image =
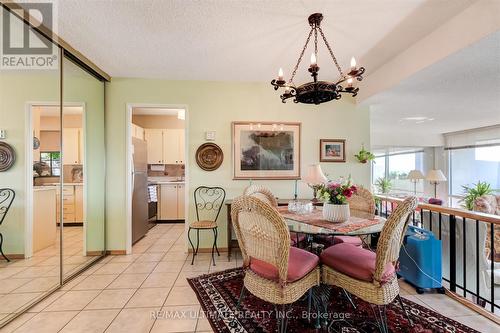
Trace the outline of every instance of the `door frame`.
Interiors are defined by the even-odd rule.
[[[125,244],[126,248],[126,254],[132,254],[132,176],[132,135],[131,131],[132,127],[132,114],[134,108],[181,109],[185,111],[184,127],[185,133],[185,192],[184,196],[185,202],[185,221],[188,221],[189,195],[189,156],[188,152],[189,148],[189,115],[188,106],[184,104],[162,104],[140,103],[126,103],[125,132],[126,153],[125,160],[126,167],[125,178],[126,189],[125,193],[126,223],[126,240]],[[186,240],[185,245],[186,252],[189,247]]]
[[[25,104],[26,115],[25,138],[25,157],[26,165],[25,169],[26,173],[26,185],[25,189],[26,197],[24,229],[24,254],[25,258],[29,258],[33,256],[32,237],[33,239],[33,218],[34,188],[32,180],[33,176],[33,108],[46,106],[53,107],[57,107],[61,104],[57,102],[38,102],[30,101]],[[88,177],[86,177],[87,173],[87,148],[85,143],[86,137],[86,128],[87,124],[86,117],[86,102],[65,102],[62,107],[82,107],[82,129],[84,134],[83,157],[83,169],[84,179],[83,184],[84,188],[83,199],[83,255],[86,256],[86,226]],[[64,142],[61,142],[60,152],[61,160],[61,191],[64,184],[63,179],[63,148]],[[63,222],[63,211],[61,208],[60,213],[60,218],[61,222],[60,227],[61,233],[64,227]],[[62,139],[62,131],[61,136]]]

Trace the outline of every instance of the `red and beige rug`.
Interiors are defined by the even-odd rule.
[[[247,292],[238,312],[236,306],[243,283],[243,269],[237,268],[188,279],[189,283],[197,295],[207,318],[215,332],[252,332],[276,332],[276,314],[274,305],[264,302]],[[414,324],[412,328],[406,318],[402,309],[396,301],[387,307],[387,320],[390,332],[478,332],[468,327],[442,315],[403,298]],[[331,287],[328,305],[329,310],[327,316],[331,325],[330,332],[344,332],[348,333],[361,332],[378,332],[371,307],[368,303],[354,297],[353,300],[357,307],[355,311],[340,289]],[[321,331],[314,328],[314,324],[309,323],[307,319],[307,300],[300,300],[293,304],[292,309],[287,313],[288,321],[287,332],[316,332]],[[313,317],[311,323],[316,322]]]

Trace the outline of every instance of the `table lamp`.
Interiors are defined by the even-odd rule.
[[[417,191],[416,189],[418,181],[425,178],[421,171],[419,170],[411,170],[408,175],[408,179],[414,184],[414,193],[416,196]]]
[[[437,169],[434,169],[429,171],[426,177],[426,181],[427,179],[433,186],[434,184],[434,197],[437,198],[437,186],[440,182],[444,182],[448,180],[447,179],[441,170]]]
[[[316,196],[320,185],[321,185],[328,181],[322,170],[320,164],[311,164],[313,165],[309,165],[307,174],[304,178],[304,180],[313,190],[313,197],[312,201],[317,202],[318,200]]]

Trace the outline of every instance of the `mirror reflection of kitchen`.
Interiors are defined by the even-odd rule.
[[[141,239],[155,223],[184,223],[185,195],[185,109],[179,109],[144,107],[133,107],[132,112],[132,119],[131,130],[133,150],[132,155],[132,170],[133,174],[132,185],[132,242],[134,243]]]
[[[59,234],[62,217],[64,242],[63,249],[63,254],[65,262],[65,273],[76,269],[87,260],[84,254],[83,238],[85,225],[84,214],[84,141],[83,106],[65,106],[63,112],[63,128],[61,133],[59,129],[60,123],[59,106],[33,106],[33,124],[35,141],[39,140],[39,148],[34,150],[33,163],[34,205],[35,209],[33,215],[36,222],[34,226],[41,228],[44,232],[34,232],[35,237],[39,238],[46,233],[46,238],[38,240],[38,244],[34,249],[34,257],[38,251],[47,251],[55,246],[54,235]],[[55,192],[55,204],[37,204],[48,199],[44,196],[53,196]],[[62,194],[59,184],[60,175],[63,181]],[[63,140],[62,151],[60,142],[61,134]]]

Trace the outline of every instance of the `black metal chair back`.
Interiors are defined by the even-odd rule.
[[[206,220],[211,221],[216,221],[219,215],[225,200],[226,193],[224,189],[220,187],[213,187],[201,186],[195,189],[194,196],[196,211],[196,216],[198,221]]]
[[[0,225],[2,224],[14,200],[15,196],[15,191],[11,189],[7,188],[3,188],[1,189],[0,190]]]

